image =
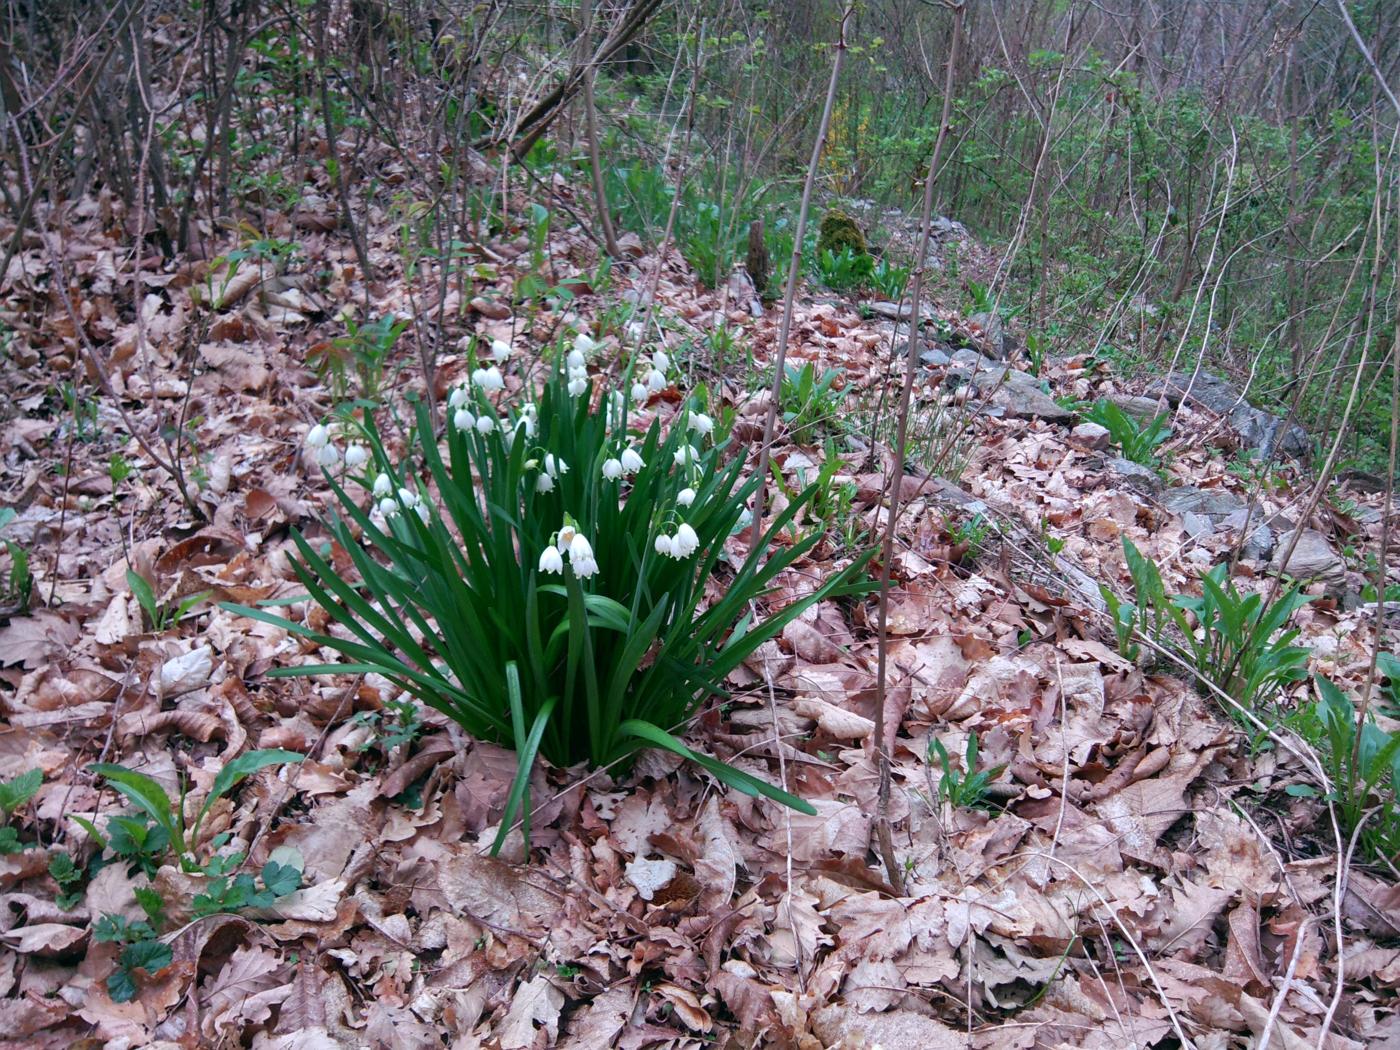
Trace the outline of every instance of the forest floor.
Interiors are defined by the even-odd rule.
[[[890,611],[892,818],[904,889],[896,895],[872,851],[879,777],[872,759],[876,599],[817,607],[732,677],[730,702],[705,708],[687,739],[810,800],[816,818],[729,791],[695,768],[650,754],[620,781],[577,768],[540,773],[530,864],[487,856],[515,765],[513,753],[471,740],[433,711],[407,726],[374,680],[267,678],[268,670],[304,655],[296,637],[219,608],[304,594],[289,565],[291,528],[316,539],[330,492],[304,441],[339,400],[308,364],[345,333],[344,314],[409,320],[378,394],[391,402],[424,389],[416,344],[441,328],[437,394],[462,378],[461,337],[503,338],[525,359],[582,329],[603,342],[599,376],[616,375],[635,346],[627,324],[659,265],[655,306],[687,382],[734,409],[737,448],[757,445],[768,401],[760,378],[776,347],[780,308],[759,317],[696,284],[679,257],[638,254],[593,290],[597,251],[578,229],[555,231],[547,247],[551,284],[576,277],[577,300],[555,311],[515,312],[511,290],[534,266],[523,228],[469,250],[471,281],[460,289],[402,275],[396,227],[382,214],[368,231],[376,279],[364,282],[348,242],[311,204],[277,235],[300,245],[277,264],[246,260],[215,310],[196,302],[208,265],[144,266],[137,305],[115,272],[128,245],[100,204],[73,213],[63,236],[29,240],[7,274],[10,338],[0,430],[0,502],[18,511],[0,536],[30,552],[34,609],[0,626],[0,783],[38,768],[44,783],[10,818],[23,848],[0,858],[0,1046],[342,1047],[1109,1047],[1400,1046],[1400,884],[1335,835],[1305,762],[1287,748],[1249,735],[1207,691],[1165,661],[1121,656],[1096,584],[1131,595],[1122,538],[1155,559],[1174,594],[1239,546],[1239,518],[1318,530],[1320,576],[1294,620],[1314,671],[1355,692],[1370,666],[1378,606],[1358,603],[1366,552],[1379,549],[1381,497],[1340,492],[1300,524],[1311,486],[1291,463],[1251,475],[1219,417],[1190,403],[1176,410],[1162,471],[1132,471],[1056,402],[1143,393],[1089,359],[1046,361],[1036,405],[1017,403],[1019,377],[944,393],[983,333],[941,310],[950,338],[918,381],[919,418],[952,441],[958,484],[907,475]],[[210,809],[203,837],[226,833],[256,874],[271,857],[299,859],[302,889],[228,912],[193,917],[208,882],[165,861],[108,863],[75,816],[97,822],[130,809],[88,770],[93,762],[123,763],[199,800],[220,770],[250,748],[288,748],[307,760],[258,771]],[[862,435],[887,379],[892,324],[853,302],[804,293],[794,311],[791,359],[842,371],[828,436]],[[797,592],[879,534],[887,449],[842,451],[852,503],[780,591]],[[973,733],[994,780],[983,807],[953,807],[940,798],[936,738],[958,766]],[[130,436],[181,420],[199,516]],[[773,454],[789,485],[811,475],[826,453],[816,434],[786,430]],[[60,387],[85,341],[107,362],[115,399]],[[150,583],[162,608],[203,597],[157,631],[128,583],[128,568]],[[121,960],[149,915],[158,891],[162,952]],[[716,362],[701,340],[723,324],[753,357]],[[1266,589],[1268,552],[1235,561],[1237,586]],[[137,988],[125,1003],[110,979],[122,972]],[[652,400],[664,418],[679,400],[670,390]]]

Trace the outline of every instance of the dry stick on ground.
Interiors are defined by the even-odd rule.
[[[965,3],[950,3],[953,17],[942,112],[925,183],[920,233],[912,282],[908,345],[897,416],[895,462],[891,471],[887,500],[888,508],[882,547],[878,615],[878,657],[875,706],[875,746],[879,769],[879,795],[877,829],[880,849],[890,883],[902,896],[904,881],[895,858],[889,816],[891,775],[885,716],[888,670],[888,619],[893,553],[907,451],[908,425],[912,387],[917,364],[917,344],[925,268],[930,239],[935,182],[942,150],[949,131],[953,80],[960,50]],[[898,357],[899,326],[896,322],[891,349],[892,356]]]
[[[771,445],[774,439],[796,290],[801,270],[801,253],[812,194],[818,171],[821,155],[829,127],[840,75],[848,45],[846,40],[847,28],[855,6],[854,0],[847,0],[840,18],[838,40],[825,102],[805,180],[785,289],[778,344],[773,361],[774,377],[757,467],[758,486],[755,496],[750,546],[756,548],[761,540]]]

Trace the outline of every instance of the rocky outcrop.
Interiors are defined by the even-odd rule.
[[[1248,403],[1241,392],[1227,381],[1203,370],[1199,373],[1173,372],[1149,388],[1147,395],[1155,400],[1163,396],[1174,408],[1184,400],[1188,405],[1207,409],[1226,419],[1239,434],[1245,447],[1256,450],[1263,457],[1279,454],[1297,457],[1306,456],[1311,448],[1306,431],[1296,425],[1286,425],[1284,420]]]

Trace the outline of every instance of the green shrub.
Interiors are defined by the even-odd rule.
[[[340,573],[302,534],[292,534],[300,555],[293,565],[311,596],[350,636],[332,636],[257,609],[230,607],[301,635],[351,661],[278,669],[283,676],[377,672],[482,740],[514,745],[519,763],[495,845],[497,851],[518,812],[529,842],[529,775],[538,753],[559,767],[581,762],[622,770],[641,748],[660,747],[696,762],[733,788],[810,812],[809,805],[756,777],[687,748],[675,735],[706,696],[722,695],[723,678],[766,640],[819,600],[869,589],[862,575],[868,554],[760,623],[751,622],[751,604],[821,539],[815,535],[766,556],[766,547],[813,497],[810,487],[770,522],[764,541],[735,565],[711,606],[701,607],[707,581],[725,558],[724,541],[746,523],[746,503],[759,479],[742,480],[744,458],[724,459],[724,436],[700,452],[714,422],[687,406],[666,433],[657,419],[643,435],[626,429],[631,404],[648,386],[607,396],[602,410],[591,409],[584,358],[592,342],[582,336],[564,363],[563,354],[536,399],[494,405],[487,393],[503,386],[499,371],[477,368],[474,387],[454,390],[444,450],[432,436],[426,411],[419,409],[410,462],[391,462],[371,417],[362,426],[377,475],[355,479],[378,499],[378,514],[367,513],[346,486],[330,479],[340,505],[325,526],[354,572]],[[657,353],[654,372],[664,373],[670,363]]]

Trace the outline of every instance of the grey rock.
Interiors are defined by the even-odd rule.
[[[1162,504],[1165,509],[1180,515],[1191,513],[1210,519],[1214,525],[1247,506],[1242,499],[1226,491],[1218,489],[1202,489],[1192,486],[1183,486],[1168,490],[1162,498]]]
[[[1071,431],[1070,437],[1072,442],[1084,448],[1095,450],[1102,450],[1108,446],[1110,437],[1110,430],[1096,423],[1086,422],[1074,427]]]
[[[1187,511],[1181,515],[1183,528],[1187,535],[1193,539],[1199,540],[1214,533],[1215,529],[1213,524],[1209,518],[1193,512]]]
[[[1218,523],[1218,528],[1238,533],[1248,526],[1251,532],[1241,545],[1240,550],[1241,557],[1247,560],[1259,562],[1267,561],[1275,547],[1275,521],[1282,519],[1287,523],[1282,528],[1292,528],[1293,524],[1277,514],[1270,522],[1261,521],[1263,514],[1257,506],[1251,515],[1247,507],[1235,511]]]
[[[1225,418],[1239,434],[1244,445],[1267,457],[1276,452],[1300,458],[1310,452],[1310,443],[1306,431],[1296,425],[1285,425],[1284,420],[1249,404],[1238,389],[1225,380],[1211,373],[1203,371],[1197,374],[1185,372],[1173,372],[1152,386],[1147,393],[1153,397],[1164,396],[1174,407],[1184,400],[1189,404],[1205,408]]]
[[[956,238],[961,239],[966,239],[968,235],[966,228],[961,223],[944,216],[938,216],[931,221],[930,228],[930,235],[932,239],[940,241]]]
[[[967,318],[967,327],[977,329],[981,334],[974,339],[975,346],[985,355],[1000,360],[1006,360],[1014,350],[1014,345],[1008,340],[1005,327],[999,316],[994,311],[982,311]]]
[[[1159,406],[1159,401],[1153,398],[1122,394],[1114,394],[1107,399],[1117,405],[1127,416],[1140,424],[1149,424],[1166,406]]]
[[[945,367],[951,364],[953,359],[947,352],[947,348],[938,345],[924,344],[925,348],[919,355],[919,361],[928,367]]]
[[[1319,578],[1331,582],[1341,581],[1345,574],[1345,562],[1333,549],[1325,536],[1316,530],[1304,529],[1298,539],[1297,545],[1285,564],[1282,560],[1292,540],[1294,532],[1285,533],[1279,537],[1277,548],[1269,563],[1269,570],[1304,580]]]
[[[1108,461],[1107,470],[1120,485],[1148,498],[1155,498],[1162,490],[1163,482],[1157,473],[1149,468],[1122,457],[1117,457]]]
[[[907,322],[912,316],[912,304],[908,302],[895,303],[882,301],[869,304],[868,309],[874,315],[890,320]],[[920,314],[923,321],[931,320],[934,316],[933,307],[926,303],[921,306]]]

